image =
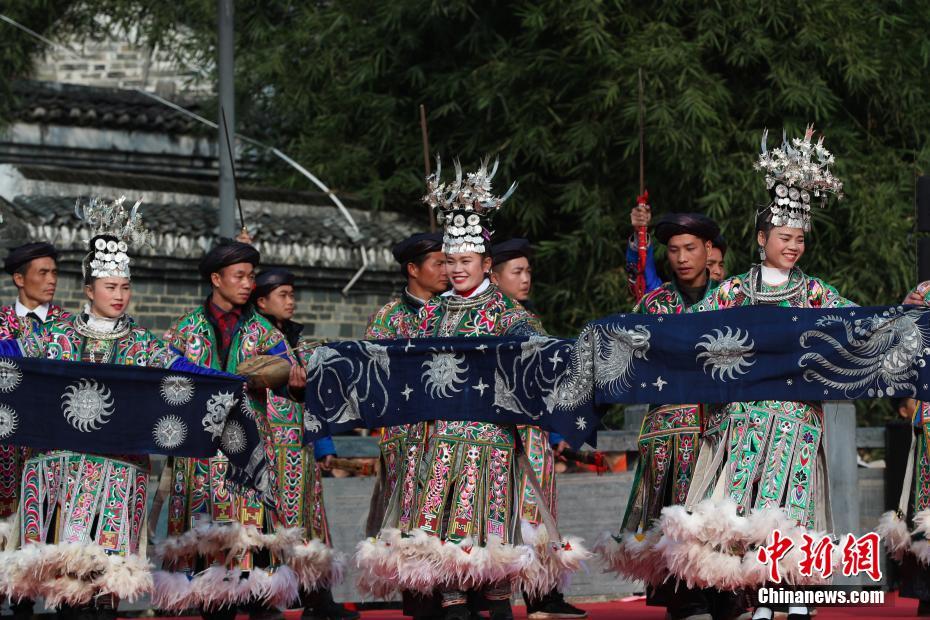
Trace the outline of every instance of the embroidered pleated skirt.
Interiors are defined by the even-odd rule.
[[[654,585],[663,582],[668,574],[668,568],[654,549],[662,534],[657,521],[664,507],[685,503],[691,483],[700,442],[701,422],[700,405],[666,405],[650,409],[644,418],[638,441],[639,456],[629,500],[618,535],[610,533],[601,536],[594,548],[608,570]]]
[[[768,578],[767,567],[757,559],[757,548],[768,543],[775,529],[796,542],[795,546],[781,562],[783,580],[794,585],[821,583],[820,577],[803,577],[798,566],[804,533],[818,538],[832,529],[826,459],[823,443],[823,412],[819,404],[784,401],[762,401],[732,404],[710,410],[702,437],[694,474],[685,504],[662,509],[661,538],[656,544],[670,573],[690,586],[713,587],[723,590],[752,589],[763,585]]]
[[[147,456],[107,456],[56,450],[37,452],[24,462],[18,518],[18,530],[6,546],[16,549],[8,553],[0,572],[3,585],[12,600],[43,598],[48,606],[85,605],[100,595],[112,595],[123,600],[133,600],[152,591],[152,576],[145,556],[146,538],[146,506],[149,465]]]

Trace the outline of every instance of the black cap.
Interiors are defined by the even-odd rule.
[[[284,285],[289,285],[293,286],[295,281],[295,275],[291,272],[283,268],[274,268],[263,272],[256,277],[254,290],[252,295],[253,299],[267,296],[277,288]]]
[[[682,234],[691,234],[704,240],[713,242],[720,234],[719,226],[711,219],[701,214],[695,213],[673,213],[664,215],[658,219],[654,225],[654,235],[659,242],[667,244],[671,237]]]
[[[442,251],[443,241],[443,237],[442,233],[437,232],[435,233],[417,233],[405,239],[397,244],[392,248],[392,252],[397,262],[402,266],[409,262],[414,261],[420,257],[432,252]]]
[[[228,239],[223,238],[201,259],[198,268],[203,279],[209,281],[211,274],[216,272],[227,266],[240,263],[249,263],[256,267],[260,260],[260,253],[252,245]]]
[[[45,242],[35,242],[22,245],[15,248],[11,249],[4,262],[4,270],[9,274],[15,273],[19,268],[33,260],[40,258],[47,257],[51,258],[57,262],[59,256],[57,250],[52,244]]]
[[[517,258],[524,257],[528,259],[532,258],[532,252],[529,240],[522,238],[513,238],[493,245],[491,251],[493,265],[496,266],[503,263]]]

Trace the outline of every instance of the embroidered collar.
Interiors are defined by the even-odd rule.
[[[405,287],[401,297],[402,301],[410,308],[414,310],[418,310],[424,306],[428,300],[422,299],[412,294],[407,286]]]
[[[84,310],[74,319],[74,327],[79,334],[88,338],[99,340],[112,340],[122,338],[130,332],[133,322],[131,317],[125,313],[116,319],[95,316],[91,311],[90,304],[86,304]]]
[[[761,266],[761,275],[763,283],[769,286],[779,286],[787,282],[791,274],[790,270],[769,267],[763,264]]]
[[[50,308],[50,304],[46,303],[38,306],[32,309],[27,308],[17,297],[17,299],[14,306],[16,315],[21,318],[25,317],[30,313],[34,313],[42,323],[46,322]]]
[[[466,296],[462,296],[455,292],[454,288],[441,294],[441,297],[452,297],[460,299],[472,299],[479,296],[486,291],[491,285],[489,278],[485,278],[480,285]]]

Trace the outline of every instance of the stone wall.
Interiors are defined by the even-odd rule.
[[[166,97],[212,92],[212,82],[207,78],[213,66],[194,68],[179,61],[163,50],[154,50],[138,41],[135,33],[114,32],[98,41],[90,40],[82,41],[66,40],[61,42],[78,53],[80,58],[61,48],[52,48],[43,56],[35,59],[33,78],[47,81],[117,88],[137,88],[158,93]]]
[[[371,315],[392,296],[392,282],[382,274],[373,274],[372,278],[362,280],[346,297],[338,290],[348,282],[348,274],[344,280],[330,278],[327,282],[298,271],[297,289],[298,311],[295,319],[305,325],[304,335],[316,337],[349,339],[362,337]],[[186,270],[173,269],[168,266],[160,271],[151,266],[134,272],[130,313],[138,323],[160,335],[170,326],[171,322],[203,301],[208,291],[208,286],[196,279],[195,265],[189,263]],[[65,259],[61,264],[56,302],[69,311],[80,309],[86,300],[81,283],[77,262]],[[0,273],[0,305],[10,304],[15,300],[16,290],[10,278]],[[380,275],[381,281],[375,280]]]

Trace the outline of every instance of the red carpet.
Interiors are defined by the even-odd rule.
[[[896,598],[895,593],[887,593],[886,598],[886,605],[882,607],[840,608],[819,608],[814,620],[834,620],[844,618],[871,619],[902,618],[916,618],[917,600]],[[582,603],[578,605],[588,611],[590,620],[664,620],[665,614],[664,609],[646,606],[644,600],[616,601],[602,603]],[[362,612],[362,620],[399,620],[405,617],[397,610],[368,610]],[[514,607],[515,620],[526,620],[525,607]],[[288,620],[297,620],[301,617],[299,610],[286,613]],[[236,620],[248,620],[248,615],[240,615]],[[177,616],[169,620],[180,620]],[[200,620],[191,616],[190,620]]]

